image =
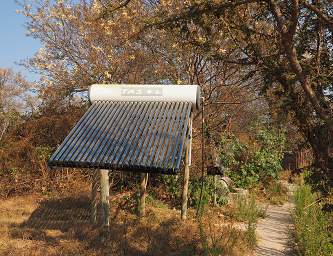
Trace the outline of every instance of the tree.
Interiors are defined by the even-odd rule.
[[[9,127],[15,125],[21,118],[20,113],[33,110],[34,106],[32,104],[31,98],[32,96],[27,93],[31,85],[23,78],[21,74],[16,74],[10,69],[0,69],[0,141],[1,141]]]
[[[107,1],[81,1],[74,3],[70,1],[40,2],[24,6],[23,13],[29,19],[27,26],[31,36],[39,39],[45,45],[28,64],[28,67],[42,74],[41,84],[39,92],[43,103],[51,106],[68,105],[75,89],[84,88],[93,83],[169,83],[178,84],[196,83],[202,86],[206,96],[206,104],[207,120],[210,130],[217,130],[222,127],[229,113],[234,116],[233,120],[242,119],[248,123],[254,120],[253,115],[260,116],[259,109],[263,109],[262,99],[258,99],[258,92],[247,87],[258,78],[241,79],[245,71],[239,71],[235,64],[212,59],[200,45],[189,45],[171,31],[162,28],[156,29],[147,25],[148,20],[154,20],[161,4],[170,11],[174,8],[179,9],[183,3],[176,3],[169,7],[167,2],[143,1],[125,1],[118,4]],[[225,52],[229,45],[219,48],[219,52]]]
[[[237,64],[239,68],[245,72],[244,79],[249,79],[259,76],[261,81],[255,85],[268,97],[267,92],[274,93],[280,103],[277,111],[286,113],[291,112],[297,125],[312,148],[315,154],[315,171],[313,176],[319,188],[328,193],[333,184],[333,109],[332,48],[332,19],[333,3],[329,1],[305,1],[289,0],[281,1],[267,0],[263,1],[255,0],[239,0],[235,1],[186,1],[184,8],[175,11],[165,8],[160,11],[160,17],[150,21],[149,27],[167,28],[178,33],[179,37],[186,39],[188,43],[200,47],[208,55],[217,60],[221,60]],[[226,44],[233,44],[226,53],[219,51],[220,47]]]

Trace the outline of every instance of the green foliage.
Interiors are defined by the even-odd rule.
[[[283,150],[285,142],[285,138],[284,134],[273,129],[262,129],[255,133],[253,145],[243,143],[233,135],[225,135],[221,137],[220,158],[222,163],[226,170],[227,175],[232,179],[233,179],[237,186],[246,188],[255,186],[260,181],[265,181],[278,178],[278,174],[282,169]]]
[[[221,143],[220,141],[221,146],[221,150],[220,159],[223,166],[230,168],[234,168],[239,167],[239,165],[241,161],[247,150],[247,149],[246,145],[242,143],[233,135],[225,135],[221,137]]]
[[[216,184],[216,188],[214,189],[214,179],[211,175],[207,177],[204,177],[204,184],[201,203],[201,208],[206,205],[213,202],[214,191],[217,193],[217,203],[221,205],[227,203],[227,195],[228,191],[219,183]],[[173,199],[179,198],[181,195],[182,187],[182,183],[179,176],[165,175],[162,178],[167,190],[170,194]],[[199,207],[201,190],[202,183],[201,178],[196,178],[190,180],[188,192],[188,201],[189,205],[195,207]]]
[[[178,198],[181,192],[181,181],[178,175],[162,175],[162,181],[164,184],[168,193],[170,194],[172,199],[174,199]]]
[[[201,188],[202,184],[201,179],[194,179],[196,180],[191,180],[189,187],[189,204],[192,206],[199,207],[200,201]],[[202,208],[209,203],[212,199],[212,198],[214,191],[213,183],[210,181],[213,180],[209,177],[206,177],[204,181],[204,185],[202,193],[201,205],[200,207]]]
[[[52,151],[52,148],[49,146],[37,146],[35,149],[38,160],[42,161],[42,160],[46,161],[51,155]]]
[[[217,183],[215,192],[216,192],[217,197],[216,200],[218,205],[226,205],[228,202],[228,197],[229,189],[220,183]]]
[[[157,200],[159,199],[154,198],[154,196],[150,194],[148,194],[146,198],[146,201],[148,205],[158,208],[164,209],[168,208],[167,203],[166,205],[163,201]]]
[[[215,189],[214,186],[214,177],[212,176],[207,176],[209,177],[204,177],[204,184],[201,202],[201,206],[199,206],[200,200],[201,189],[202,183],[201,178],[191,180],[189,187],[189,205],[202,208],[206,205],[213,202],[213,197],[215,192],[217,196],[217,203],[221,205],[226,204],[227,202],[227,196],[228,192],[224,186],[223,187],[221,183],[217,182]]]
[[[308,185],[300,185],[296,191],[294,196],[295,200],[295,208],[293,216],[295,222],[296,232],[296,237],[299,249],[303,255],[308,256],[320,256],[318,255],[328,256],[333,254],[333,245],[332,241],[333,237],[330,231],[330,222],[333,218],[332,213],[324,213],[321,209],[321,205],[317,199],[317,195],[311,191],[311,187]]]
[[[245,232],[245,238],[249,247],[253,249],[256,245],[257,240],[256,233],[256,224],[254,223],[249,223]]]

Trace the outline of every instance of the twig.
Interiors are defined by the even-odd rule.
[[[323,201],[321,200],[325,198],[322,197],[318,199],[305,207],[304,206],[304,210],[308,208],[321,201]]]

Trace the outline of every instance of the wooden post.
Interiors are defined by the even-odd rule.
[[[109,225],[109,214],[110,216],[109,209],[109,171],[105,169],[101,169],[100,172],[100,176],[101,194],[101,198],[102,218],[102,224],[104,227],[108,227]]]
[[[188,156],[188,150],[189,152],[188,146],[186,150],[185,160],[186,164],[184,168],[183,188],[182,195],[182,202],[181,215],[181,219],[184,220],[187,218],[187,211],[188,193],[189,177],[189,173]]]
[[[92,224],[97,224],[97,199],[98,181],[98,176],[96,170],[95,170],[93,174],[92,181],[91,199],[91,218]]]
[[[214,175],[214,188],[213,201],[213,205],[216,206],[217,206],[217,190],[216,192],[217,188],[217,175]]]
[[[146,189],[148,181],[148,173],[143,173],[141,174],[140,191],[140,197],[138,210],[138,214],[140,218],[144,216],[145,214],[145,207]]]
[[[182,201],[181,215],[181,219],[184,220],[187,218],[187,211],[188,195],[189,177],[191,158],[191,153],[192,133],[192,116],[190,119],[190,126],[189,124],[190,131],[188,140],[186,144],[185,160],[184,175],[183,182]]]

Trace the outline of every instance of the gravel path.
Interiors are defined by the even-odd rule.
[[[267,215],[265,219],[259,220],[256,231],[258,239],[255,255],[266,256],[275,256],[296,255],[292,252],[294,251],[292,239],[292,231],[293,225],[291,216],[291,212],[293,204],[288,202],[281,206],[271,205],[268,208],[266,213]]]

